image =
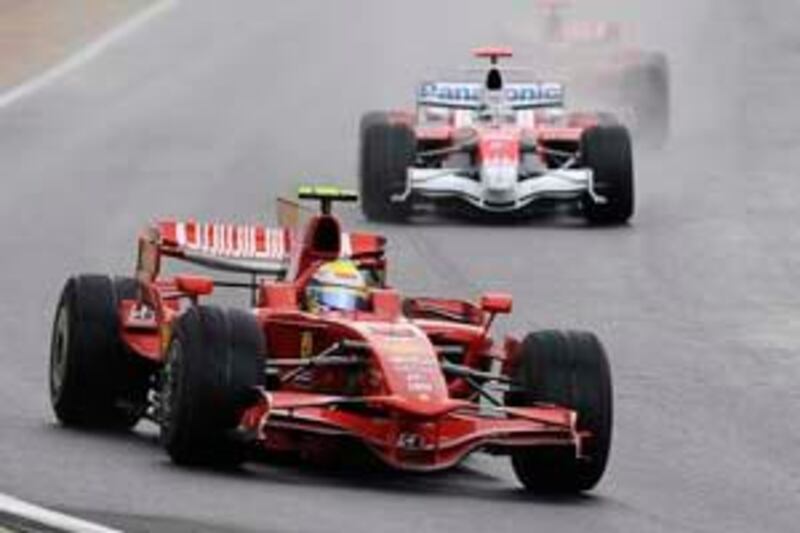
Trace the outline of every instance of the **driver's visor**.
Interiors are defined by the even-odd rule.
[[[365,293],[363,290],[341,287],[312,287],[308,289],[310,298],[314,300],[316,304],[326,309],[333,310],[353,311],[358,310],[366,310],[368,301]]]

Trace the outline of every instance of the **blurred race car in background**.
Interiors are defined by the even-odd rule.
[[[542,81],[510,82],[505,77],[516,70],[500,68],[499,60],[513,56],[510,48],[491,47],[474,50],[475,55],[491,62],[481,81],[426,81],[418,89],[416,112],[371,112],[362,117],[360,131],[360,185],[363,213],[370,220],[403,220],[428,206],[457,208],[472,214],[503,216],[525,216],[539,210],[543,205],[566,204],[577,209],[593,224],[619,224],[627,222],[634,210],[633,159],[629,132],[612,114],[570,111],[564,107],[564,87],[561,83]]]
[[[610,367],[600,342],[592,333],[548,330],[530,333],[523,339],[492,340],[489,332],[496,316],[511,312],[511,296],[486,292],[475,302],[435,297],[404,297],[386,282],[385,238],[377,234],[344,232],[331,210],[332,202],[356,200],[355,194],[331,188],[302,188],[301,198],[321,201],[322,209],[299,228],[161,221],[142,232],[135,278],[83,274],[67,279],[56,310],[51,342],[50,389],[53,409],[64,426],[128,429],[144,417],[159,425],[162,442],[173,462],[183,465],[235,465],[246,459],[249,448],[270,455],[292,453],[317,461],[337,461],[353,450],[362,450],[399,470],[434,471],[452,467],[477,450],[510,457],[518,478],[528,489],[543,492],[577,492],[591,489],[603,476],[610,448],[612,425],[612,396]],[[206,301],[217,289],[240,289],[252,295],[249,307],[221,308]],[[171,258],[226,274],[220,277],[203,273],[162,274],[162,261]]]
[[[629,126],[638,143],[651,147],[663,147],[668,140],[670,129],[670,70],[668,58],[664,52],[645,49],[633,42],[632,29],[619,22],[602,20],[569,20],[567,11],[575,8],[577,3],[569,0],[534,0],[535,16],[541,23],[540,28],[527,28],[520,44],[534,42],[525,46],[525,52],[530,48],[532,60],[537,69],[569,84],[570,95],[573,102],[579,102],[581,106],[610,110]],[[516,30],[517,38],[523,32]]]

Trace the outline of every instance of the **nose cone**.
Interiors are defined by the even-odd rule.
[[[491,203],[507,203],[515,201],[517,180],[518,182],[520,145],[519,132],[515,129],[502,128],[495,130],[485,131],[479,147],[479,152],[481,164],[480,175],[484,193],[484,200]]]
[[[518,168],[517,164],[509,162],[497,162],[499,163],[484,164],[481,170],[481,182],[483,183],[486,196],[486,200],[495,203],[505,203],[514,201],[516,193],[516,185],[518,177]]]
[[[410,323],[373,323],[356,326],[360,332],[370,345],[386,384],[388,394],[398,397],[403,406],[414,405],[419,409],[436,409],[436,405],[448,401],[449,394],[435,349],[425,334]]]

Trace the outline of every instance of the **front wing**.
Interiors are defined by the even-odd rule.
[[[499,188],[464,175],[453,169],[431,169],[409,168],[407,174],[407,189],[404,194],[392,197],[392,201],[401,202],[406,201],[410,196],[434,200],[453,199],[464,201],[484,211],[501,213],[517,211],[539,200],[578,200],[587,194],[601,204],[603,199],[596,194],[593,187],[593,175],[591,169],[573,169],[553,170],[539,176],[515,180],[509,185]]]
[[[549,405],[521,408],[484,408],[470,402],[455,400],[424,416],[404,410],[402,401],[394,397],[350,398],[294,392],[263,392],[261,400],[243,415],[240,430],[257,442],[266,443],[285,432],[301,433],[323,439],[327,437],[353,437],[362,442],[384,462],[397,469],[415,471],[432,471],[450,468],[478,449],[487,449],[504,454],[518,447],[569,447],[581,458],[581,442],[584,437],[576,429],[576,414],[571,410]]]

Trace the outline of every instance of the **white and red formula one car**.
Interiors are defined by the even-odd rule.
[[[363,210],[367,218],[374,220],[403,220],[426,206],[465,208],[467,212],[495,216],[528,215],[545,205],[568,203],[594,224],[619,224],[627,222],[634,212],[633,162],[630,137],[626,128],[609,115],[564,110],[564,86],[554,82],[506,82],[506,76],[514,70],[500,69],[499,60],[513,56],[510,48],[492,47],[475,50],[475,56],[491,61],[483,81],[428,81],[419,86],[416,114],[405,112],[370,112],[361,121],[360,183]]]

